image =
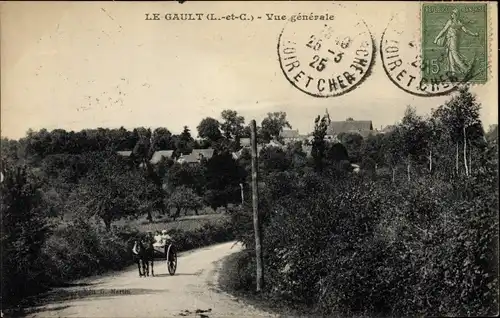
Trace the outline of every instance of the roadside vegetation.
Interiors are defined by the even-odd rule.
[[[493,315],[498,309],[498,135],[496,126],[486,131],[479,119],[480,106],[466,88],[427,116],[419,116],[411,106],[391,131],[365,138],[355,133],[340,134],[341,144],[324,141],[329,118],[317,116],[313,135],[311,157],[299,142],[282,147],[262,147],[259,155],[260,189],[259,208],[262,216],[265,275],[265,290],[260,296],[278,304],[295,304],[311,313],[347,316],[468,315]],[[26,296],[81,277],[123,268],[131,263],[131,239],[162,228],[172,230],[181,251],[235,239],[242,241],[248,250],[239,255],[232,271],[227,274],[226,285],[243,295],[253,293],[255,280],[254,244],[251,202],[251,159],[249,149],[243,149],[240,140],[251,135],[242,116],[231,110],[224,110],[220,119],[204,118],[196,128],[202,140],[194,140],[187,126],[177,136],[165,128],[99,129],[70,132],[61,130],[30,132],[19,140],[2,139],[1,228],[2,276],[2,307],[16,306]],[[282,129],[291,126],[283,112],[268,114],[259,127],[258,140],[262,145],[280,137]],[[197,148],[213,148],[214,155],[195,164],[181,164],[175,160]],[[157,150],[173,150],[173,156],[152,164],[151,158]],[[131,151],[131,156],[118,155],[117,151]],[[352,163],[361,166],[360,172],[353,171]]]
[[[236,268],[227,269],[222,284],[228,291],[249,296],[250,301],[263,300],[263,304],[276,308],[302,307],[301,312],[315,315],[354,316],[490,316],[498,314],[498,138],[497,125],[484,133],[479,117],[480,105],[465,87],[427,116],[419,116],[411,106],[391,132],[362,140],[356,154],[363,171],[351,174],[347,165],[332,156],[323,138],[327,119],[317,118],[313,146],[313,161],[305,164],[298,154],[293,159],[285,153],[276,153],[272,164],[262,161],[259,210],[262,216],[265,290],[259,295],[255,294],[255,260],[252,212],[249,202],[243,209],[232,209],[232,215],[238,238],[249,249],[227,260]]]

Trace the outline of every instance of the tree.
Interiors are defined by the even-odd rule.
[[[201,138],[205,138],[214,143],[219,141],[222,137],[222,135],[220,129],[220,124],[217,120],[213,118],[208,117],[203,119],[197,127],[198,132],[198,136]]]
[[[14,165],[19,161],[18,150],[20,146],[18,141],[17,140],[13,140],[3,137],[1,138],[0,147],[1,145],[0,153],[2,160],[5,160],[5,162],[11,165]]]
[[[202,198],[198,196],[192,189],[185,186],[180,186],[175,189],[169,197],[168,202],[168,206],[175,209],[175,212],[172,216],[174,220],[179,217],[182,210],[184,210],[186,216],[189,209],[195,210],[194,211],[197,216],[199,211],[203,206]]]
[[[244,126],[242,131],[241,133],[241,137],[244,138],[251,138],[251,129],[250,125],[245,125],[247,126]],[[257,131],[259,131],[259,127],[257,127]]]
[[[404,141],[400,126],[396,126],[394,130],[384,135],[383,140],[383,149],[385,161],[391,169],[392,173],[392,182],[395,183],[395,176],[398,165],[402,163],[404,154],[402,149]]]
[[[322,118],[318,115],[315,120],[315,125],[313,133],[312,149],[311,154],[313,158],[314,162],[315,168],[318,171],[322,170],[323,166],[323,160],[325,156],[325,149],[326,147],[324,138],[325,138],[328,125],[328,119],[325,115]]]
[[[265,142],[269,142],[271,139],[280,137],[280,134],[283,130],[283,128],[287,127],[291,129],[292,127],[286,118],[286,112],[269,112],[266,117],[261,123],[261,131],[262,137]]]
[[[470,133],[470,128],[481,124],[479,116],[481,105],[476,101],[476,97],[470,92],[468,86],[464,86],[459,89],[459,93],[453,97],[443,105],[439,106],[437,110],[434,112],[434,116],[438,118],[447,128],[452,141],[455,145],[456,153],[455,151],[456,172],[458,176],[459,170],[459,152],[460,146],[462,146],[463,152],[463,158],[466,177],[469,175],[469,167],[467,161],[467,146],[470,147],[470,143],[473,136],[468,135],[468,129]]]
[[[173,150],[175,149],[175,145],[172,139],[172,135],[170,131],[166,128],[163,128],[159,127],[154,130],[152,136],[152,146],[154,150],[154,151],[163,150]]]
[[[194,145],[194,140],[191,135],[190,130],[187,125],[183,127],[183,132],[179,135],[175,137],[175,144],[177,155],[186,154],[187,154],[191,153]]]
[[[383,134],[377,134],[375,135],[371,135],[364,139],[361,150],[361,156],[363,160],[368,157],[374,162],[376,166],[382,166],[385,162],[384,158],[383,147]]]
[[[236,203],[240,201],[240,183],[244,182],[246,175],[243,167],[239,166],[230,153],[226,152],[220,154],[214,155],[206,164],[205,176],[206,184],[205,200],[214,210],[218,207],[222,206],[226,207],[230,203]]]
[[[132,151],[131,157],[134,162],[138,165],[143,164],[145,167],[149,163],[154,153],[152,142],[152,134],[150,129],[142,129],[142,131],[138,130],[138,140]]]
[[[302,147],[302,143],[300,141],[296,141],[298,142],[289,143],[286,148],[285,152],[287,160],[289,161],[291,166],[295,169],[300,169],[305,167],[307,163],[307,155],[304,151]]]
[[[165,146],[171,146],[173,142],[169,131],[165,129],[156,129],[154,134],[152,134],[150,129],[143,129],[142,134],[138,132],[139,136],[138,141],[133,150],[131,156],[133,161],[138,165],[142,166],[145,172],[142,177],[147,182],[145,186],[148,190],[145,198],[151,202],[150,208],[147,209],[147,218],[151,223],[152,219],[151,209],[156,209],[160,210],[162,214],[165,214],[164,198],[165,194],[163,187],[163,177],[166,172],[166,166],[164,162],[156,167],[150,162],[157,145],[162,144]]]
[[[225,138],[235,140],[239,139],[242,135],[244,130],[244,117],[239,115],[236,111],[232,110],[224,110],[221,114],[223,121],[220,127],[223,133]]]
[[[283,149],[276,147],[265,147],[260,151],[259,162],[262,165],[263,171],[268,173],[272,171],[284,171],[288,170],[291,166],[291,161],[289,157],[288,157]]]
[[[192,165],[186,164],[174,163],[170,168],[167,173],[167,177],[166,177],[168,186],[171,190],[176,188],[182,186],[188,187],[194,190],[197,194],[201,195],[204,190],[204,165]]]
[[[334,143],[327,146],[326,153],[325,157],[330,161],[335,162],[348,161],[349,157],[348,152],[345,146],[340,143]]]
[[[407,176],[410,181],[410,169],[412,160],[418,161],[419,158],[425,155],[429,138],[426,124],[422,117],[416,114],[416,108],[409,106],[406,109],[400,125],[403,141],[403,151],[407,161]]]
[[[156,189],[151,182],[147,182],[143,173],[135,168],[128,165],[124,159],[113,153],[105,152],[87,154],[89,162],[92,163],[93,168],[84,179],[82,179],[77,188],[72,199],[76,201],[74,205],[84,206],[87,216],[99,216],[103,221],[107,230],[110,230],[113,221],[122,217],[132,215],[136,216],[140,214],[145,210],[149,212],[151,207],[152,202],[148,200],[151,196],[150,193]]]
[[[345,147],[349,155],[351,161],[357,163],[361,162],[361,153],[363,142],[363,136],[357,133],[346,132],[348,133],[339,133],[338,137],[340,141]]]
[[[1,288],[2,305],[13,302],[33,291],[33,286],[41,286],[43,282],[44,268],[40,259],[42,247],[50,232],[50,226],[46,217],[46,205],[43,200],[38,182],[32,179],[26,167],[15,167],[2,163],[4,178],[0,185],[1,202],[0,206],[1,226],[1,259],[2,263]]]

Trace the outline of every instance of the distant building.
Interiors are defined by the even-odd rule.
[[[162,158],[168,158],[166,159],[172,158],[172,156],[174,152],[173,150],[161,150],[153,153],[153,155],[150,161],[151,164],[155,164],[159,163]],[[132,153],[132,151],[117,151],[117,154],[124,157],[130,157]]]
[[[274,139],[272,140],[270,140],[269,143],[262,145],[265,147],[274,147],[283,148],[284,145],[278,141]]]
[[[191,153],[189,154],[181,155],[176,162],[181,163],[194,164],[198,164],[204,159],[208,160],[212,158],[214,153],[214,149],[210,148],[206,149],[193,149]]]
[[[346,119],[348,120],[342,121],[331,121],[328,126],[326,134],[332,137],[332,139],[336,137],[342,133],[358,133],[364,137],[366,137],[374,133],[373,125],[371,120],[355,120],[351,118]]]
[[[284,130],[280,132],[280,136],[283,141],[284,144],[288,144],[293,142],[302,141],[308,138],[306,137],[308,136],[300,135],[298,130],[294,130],[288,129],[290,130]]]
[[[160,162],[162,158],[166,158],[168,159],[172,158],[172,156],[174,152],[173,150],[160,150],[162,151],[157,151],[155,152],[150,160],[151,165],[152,164],[156,164]]]
[[[212,158],[214,153],[214,149],[210,148],[206,148],[208,149],[193,149],[191,153],[193,155],[197,157],[197,158],[201,158],[202,157],[208,160],[208,159]]]
[[[196,156],[192,154],[182,154],[177,160],[178,163],[184,164],[198,164],[200,161],[200,159]]]
[[[389,125],[383,128],[378,132],[381,134],[385,134],[393,131],[396,127],[395,125]]]
[[[261,144],[257,145],[257,156],[259,156],[262,149],[266,147],[273,147],[284,148],[284,145],[276,140],[271,140],[269,143],[265,144]],[[249,145],[241,148],[239,151],[235,152],[232,153],[232,158],[236,160],[240,158],[243,153],[244,149],[248,149],[246,150],[251,151],[250,149],[250,145]]]

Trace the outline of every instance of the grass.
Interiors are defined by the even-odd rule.
[[[174,221],[170,221],[165,219],[156,220],[151,223],[146,220],[138,220],[128,223],[132,227],[136,227],[139,231],[144,232],[152,231],[150,232],[165,230],[173,230],[171,229],[186,231],[190,232],[202,227],[206,224],[217,225],[230,218],[225,214],[205,214],[207,215],[189,216],[185,216],[181,217]]]
[[[242,265],[252,261],[249,259],[254,257],[253,251],[249,250],[244,250],[240,252],[232,254],[222,260],[222,266],[218,284],[220,289],[242,300],[243,302],[265,311],[285,317],[310,317],[317,316],[312,309],[302,305],[278,298],[270,293],[265,291],[258,293],[255,290],[254,275],[251,273]]]
[[[220,224],[229,219],[229,216],[221,209],[215,211],[209,208],[205,208],[199,211],[198,215],[195,215],[193,211],[189,211],[187,215],[181,212],[181,216],[174,221],[166,215],[157,214],[153,216],[153,221],[151,222],[144,216],[138,219],[130,219],[132,220],[123,219],[115,221],[112,225],[121,226],[128,226],[132,228],[136,228],[141,232],[169,230],[193,231],[204,226],[205,224],[216,225]]]

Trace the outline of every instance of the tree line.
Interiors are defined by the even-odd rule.
[[[274,303],[305,308],[310,316],[489,316],[498,313],[498,134],[496,125],[484,132],[479,116],[480,104],[465,86],[429,114],[421,116],[411,107],[407,107],[404,115],[391,131],[363,138],[356,134],[340,136],[343,145],[324,141],[329,118],[318,116],[315,121],[310,160],[298,155],[291,156],[287,150],[275,149],[261,154],[259,211],[262,222],[262,248],[264,268],[264,295]],[[236,276],[231,279],[236,288],[253,294],[256,288],[255,251],[251,202],[247,201],[243,208],[231,210],[238,238],[247,248],[234,263]],[[359,173],[353,173],[351,163],[358,163],[362,168]]]
[[[1,147],[3,181],[1,185],[2,257],[11,274],[33,281],[43,272],[32,260],[50,237],[50,225],[58,226],[74,219],[86,220],[99,218],[109,232],[118,219],[145,216],[152,222],[155,212],[176,218],[184,211],[198,211],[205,207],[217,208],[242,203],[247,208],[250,200],[251,155],[245,148],[236,160],[231,153],[241,149],[240,139],[248,137],[250,132],[243,117],[233,110],[224,110],[220,119],[203,118],[197,127],[199,140],[194,139],[188,126],[179,134],[173,134],[166,128],[106,129],[102,128],[72,132],[61,130],[30,132],[18,141],[2,138]],[[362,186],[366,180],[387,181],[397,187],[402,184],[413,186],[423,176],[437,178],[423,183],[431,192],[438,180],[460,180],[476,176],[498,168],[497,125],[485,132],[479,117],[480,105],[467,88],[463,88],[427,116],[418,116],[414,108],[408,107],[401,121],[393,126],[393,130],[383,134],[375,134],[365,138],[355,133],[339,134],[340,144],[325,141],[328,122],[326,117],[316,117],[309,156],[302,142],[294,142],[282,147],[263,147],[258,155],[264,201],[259,205],[263,209],[266,222],[270,222],[276,204],[280,203],[279,213],[298,210],[301,214],[284,216],[268,229],[276,231],[288,221],[299,230],[305,224],[327,224],[329,207],[314,199],[315,194],[327,199],[326,189],[332,190],[330,184],[358,176],[364,182],[344,184],[335,205],[351,202],[357,206],[340,208],[364,213],[367,220],[371,217],[362,202],[351,197],[351,192],[364,198],[363,189],[371,193],[371,189]],[[264,144],[272,139],[279,139],[281,130],[291,127],[283,111],[268,114],[258,127],[258,141]],[[173,159],[195,148],[214,148],[214,156],[194,165],[178,163]],[[156,150],[174,150],[173,158],[164,158],[155,165],[149,161]],[[245,217],[234,222],[246,238],[253,233],[243,225]],[[315,207],[314,217],[307,215],[308,207],[300,205],[303,200]],[[116,154],[121,150],[132,151],[129,158]],[[353,174],[353,162],[361,166],[360,174]],[[413,193],[412,200],[422,199],[420,192]],[[475,202],[471,210],[480,209],[481,202]],[[359,226],[351,224],[348,231],[354,231]],[[24,268],[15,267],[21,258]],[[379,202],[369,196],[370,205]],[[288,232],[282,232],[284,238],[293,236]],[[316,240],[312,236],[302,241],[309,242]],[[294,218],[300,218],[299,223],[293,223]]]

